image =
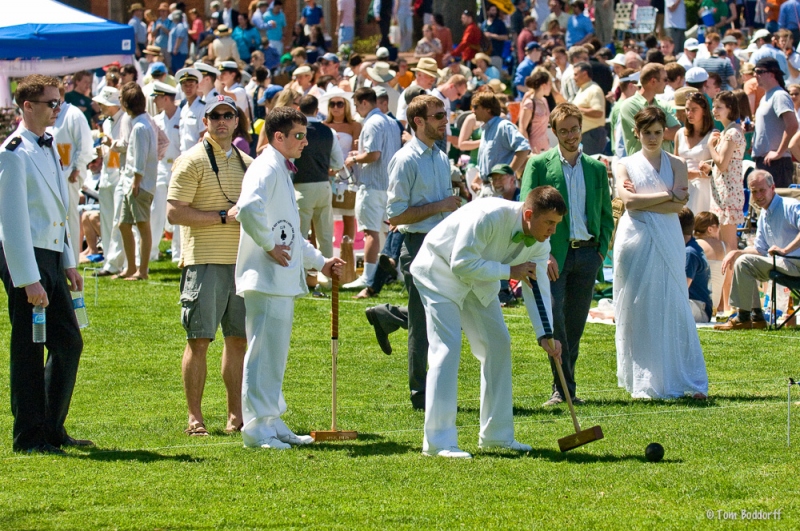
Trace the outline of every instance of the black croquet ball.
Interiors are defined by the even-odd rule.
[[[651,443],[646,447],[645,454],[646,459],[651,462],[657,462],[661,461],[664,455],[664,449],[662,445],[658,443]]]

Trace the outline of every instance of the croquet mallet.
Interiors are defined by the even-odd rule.
[[[568,388],[563,373],[560,362],[554,362],[558,373],[563,391],[569,408],[576,433],[562,438],[558,440],[560,450],[564,452],[603,438],[603,432],[599,425],[582,431],[576,416]],[[552,331],[539,287],[536,280],[529,278],[540,318],[545,332],[545,336],[551,349],[554,348],[554,341]]]
[[[331,430],[327,431],[312,431],[311,436],[315,442],[327,441],[350,440],[356,440],[358,435],[356,431],[343,431],[337,429],[337,383],[338,337],[339,295],[339,276],[334,273],[332,277],[331,312],[331,342],[332,364],[332,423]]]

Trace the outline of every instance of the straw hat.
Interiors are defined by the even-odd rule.
[[[214,32],[214,34],[218,37],[223,37],[231,35],[232,31],[227,25],[222,24],[218,26],[218,27]]]
[[[388,63],[380,61],[375,63],[374,66],[366,69],[367,73],[371,79],[379,83],[384,83],[389,81],[396,76],[396,72],[391,69]]]
[[[160,47],[155,45],[149,45],[142,51],[146,55],[153,55],[158,56],[162,54],[162,51]]]
[[[483,53],[477,53],[474,57],[474,61],[482,60],[486,62],[487,64],[491,66],[491,58],[487,55]]]
[[[132,4],[129,9],[129,13],[132,13],[138,10],[143,10],[144,6],[140,3],[137,2]]]
[[[436,60],[432,58],[425,57],[420,59],[416,67],[410,70],[417,72],[421,72],[429,75],[435,77],[433,78],[438,78],[438,66]]]
[[[685,110],[685,106],[689,95],[695,92],[699,92],[696,88],[692,87],[682,87],[675,91],[675,95],[674,102],[676,110]]]
[[[500,94],[505,92],[507,85],[503,83],[498,79],[492,79],[486,84],[491,88],[495,94]]]

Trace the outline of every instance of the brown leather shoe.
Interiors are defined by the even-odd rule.
[[[764,319],[760,319],[758,320],[752,320],[751,323],[751,328],[754,329],[766,329],[768,325],[767,321]]]
[[[729,330],[748,330],[753,328],[752,321],[741,321],[738,316],[730,319],[726,322],[721,324],[715,325],[714,328],[716,330],[731,331]],[[760,321],[760,323],[764,323],[760,328],[765,328],[765,323],[765,321]]]

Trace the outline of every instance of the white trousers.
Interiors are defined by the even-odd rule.
[[[164,230],[166,223],[166,209],[167,203],[168,183],[157,182],[155,191],[151,207],[151,215],[150,220],[152,240],[152,244],[150,256],[151,261],[157,260],[159,256],[159,245],[163,236]]]
[[[181,259],[181,225],[173,225],[173,232],[172,230],[173,238],[171,243],[172,257],[172,261],[175,263],[180,263]]]
[[[244,295],[246,310],[246,330],[248,346],[244,362],[244,369],[242,387],[242,405],[243,421],[242,436],[245,446],[257,446],[260,441],[276,436],[276,422],[287,408],[282,391],[282,386],[290,344],[294,309],[294,298],[270,295],[254,291],[246,291]]]
[[[121,234],[119,228],[122,211],[122,203],[125,191],[121,178],[114,187],[100,188],[101,222],[101,234],[104,250],[104,265],[103,269],[112,273],[117,273],[123,271],[125,264],[125,257]]]
[[[80,237],[80,225],[81,215],[78,211],[78,206],[81,194],[81,182],[82,174],[78,177],[78,182],[73,183],[68,181],[67,185],[69,196],[68,226],[70,237],[70,244],[74,254],[75,260],[75,265],[79,264],[79,255],[82,249],[82,241]]]
[[[423,452],[433,452],[458,446],[458,435],[456,426],[458,375],[461,347],[461,332],[462,328],[470,344],[473,354],[481,363],[480,427],[479,445],[507,445],[514,441],[510,337],[498,299],[493,300],[488,307],[484,307],[473,293],[468,293],[461,310],[456,303],[422,285],[416,284],[425,308],[429,346],[428,357],[429,366],[426,383],[426,406],[423,447]]]

